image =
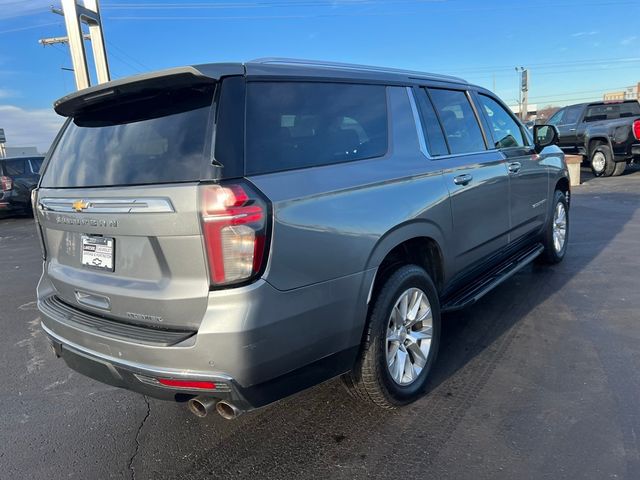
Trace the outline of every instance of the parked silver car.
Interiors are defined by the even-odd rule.
[[[199,65],[122,79],[74,93],[55,102],[55,111],[68,118],[48,156],[33,202],[43,247],[44,267],[37,293],[43,328],[57,353],[70,367],[97,380],[159,398],[188,402],[195,414],[204,415],[213,409],[229,419],[340,374],[357,396],[387,409],[406,404],[421,396],[438,351],[441,313],[466,307],[536,258],[551,264],[563,260],[567,247],[569,200],[568,173],[554,127],[536,125],[533,137],[493,93],[457,78],[381,68],[269,58],[246,63]]]

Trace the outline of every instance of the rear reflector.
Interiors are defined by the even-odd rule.
[[[187,380],[167,379],[161,378],[157,379],[160,384],[171,387],[190,389],[195,389],[212,390],[216,389],[216,385],[214,382],[206,381]]]
[[[636,120],[633,124],[633,129],[634,137],[637,139],[635,140],[640,140],[640,120]]]

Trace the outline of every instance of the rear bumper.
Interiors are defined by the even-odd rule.
[[[168,369],[161,369],[157,367],[136,363],[99,354],[62,338],[48,328],[42,323],[42,327],[51,342],[52,347],[56,355],[64,360],[70,368],[86,376],[106,384],[130,390],[159,399],[183,401],[198,395],[209,396],[230,401],[243,410],[248,410],[253,408],[239,392],[232,378],[225,375],[196,375],[190,372]],[[168,387],[164,386],[156,380],[161,378],[210,381],[215,384],[215,388],[209,390]]]
[[[24,196],[17,195],[13,189],[9,191],[5,192],[0,191],[0,212],[9,212],[16,211],[21,212],[30,210],[30,200],[22,198]]]
[[[73,322],[48,308],[43,301],[56,293],[45,275],[38,285],[38,296],[43,328],[49,337],[57,353],[72,368],[99,381],[162,399],[183,400],[198,394],[233,401],[240,408],[248,410],[259,407],[319,382],[348,371],[355,361],[366,314],[366,297],[374,274],[373,270],[286,292],[279,291],[263,280],[245,287],[210,292],[208,307],[198,332],[185,340],[170,346],[138,343]],[[159,385],[153,380],[159,378],[207,380],[221,385],[215,391],[189,390],[170,388]]]

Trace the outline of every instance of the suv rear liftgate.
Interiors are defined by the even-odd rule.
[[[46,274],[39,286],[39,307],[46,315],[43,324],[57,351],[72,367],[104,382],[149,393],[148,387],[168,386],[167,397],[174,398],[175,388],[187,394],[213,389],[222,394],[231,392],[230,379],[224,375],[212,376],[210,363],[175,365],[185,373],[185,379],[176,378],[176,372],[150,372],[136,364],[126,371],[98,360],[87,367],[84,349],[77,343],[74,348],[55,341],[57,335],[47,324],[46,316],[55,318],[69,332],[91,332],[129,344],[180,348],[193,346],[208,304],[209,290],[248,282],[261,273],[266,255],[270,211],[268,204],[248,182],[220,183],[224,178],[241,176],[242,164],[227,153],[228,146],[219,141],[219,152],[213,153],[212,141],[216,125],[216,113],[228,102],[217,81],[221,75],[244,73],[241,67],[220,65],[215,67],[190,67],[137,77],[136,81],[114,82],[73,94],[55,103],[57,113],[70,117],[56,141],[42,180],[33,199],[42,240]],[[104,355],[128,358],[125,351],[116,352],[102,344]],[[100,346],[85,338],[88,347],[100,351]],[[225,164],[213,157],[215,153],[225,160]]]

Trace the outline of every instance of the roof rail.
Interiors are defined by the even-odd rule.
[[[467,81],[461,78],[453,76],[401,69],[355,64],[336,62],[319,61],[302,59],[275,57],[265,57],[252,60],[246,63],[270,64],[293,65],[297,65],[321,67],[345,69],[380,72],[403,74],[415,77],[422,77],[439,78],[444,80],[453,81],[461,83],[467,83]]]

